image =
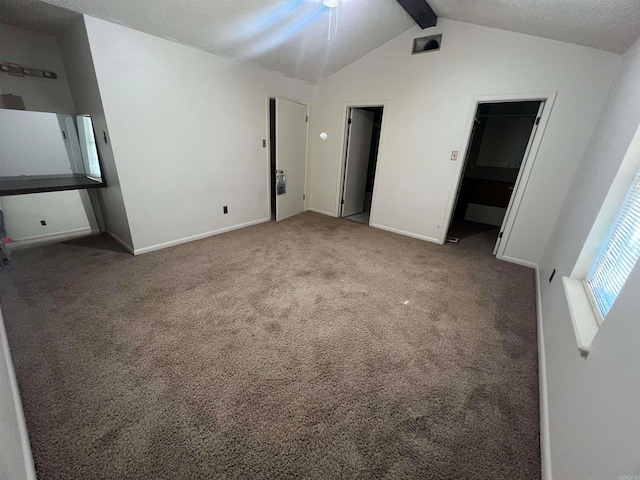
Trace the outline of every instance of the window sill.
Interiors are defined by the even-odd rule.
[[[570,311],[575,336],[580,354],[586,358],[589,353],[592,342],[599,328],[599,323],[588,294],[582,281],[563,276],[563,283]]]

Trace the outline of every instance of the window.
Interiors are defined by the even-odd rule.
[[[616,215],[612,226],[607,229],[604,218],[597,220],[588,240],[570,277],[563,277],[563,282],[579,352],[584,358],[588,355],[593,341],[599,329],[600,325],[607,315],[640,256],[640,172],[635,161],[627,169],[621,168],[609,192],[605,205],[609,205],[607,213],[608,218]],[[622,206],[616,213],[615,208],[622,200]],[[600,245],[595,252],[591,245]],[[628,190],[629,180],[633,183]],[[637,159],[635,152],[631,158]],[[601,210],[599,217],[603,217]]]
[[[640,172],[638,172],[614,223],[610,230],[591,267],[586,280],[589,286],[597,307],[603,319],[607,316],[615,300],[640,256]]]

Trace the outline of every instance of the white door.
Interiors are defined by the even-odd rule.
[[[511,195],[507,209],[505,213],[498,237],[493,251],[493,255],[496,255],[502,242],[507,240],[504,236],[505,228],[510,215],[512,211],[513,202],[521,182],[522,175],[532,147],[534,138],[538,128],[539,123],[545,103],[543,100],[540,104],[539,108],[523,158],[516,181],[511,191]]]
[[[302,212],[304,208],[304,198],[307,134],[307,106],[287,100],[276,98],[276,170],[284,175],[285,183],[284,193],[276,194],[276,222]]]
[[[374,113],[360,109],[351,109],[348,128],[348,134],[343,196],[342,217],[348,216],[363,212],[364,208],[368,164],[369,160],[374,118]]]

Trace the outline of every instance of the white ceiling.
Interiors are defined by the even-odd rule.
[[[427,0],[439,16],[466,22],[548,38],[591,47],[620,54],[624,53],[640,35],[640,0]]]
[[[0,21],[53,34],[60,33],[80,12],[128,26],[138,30],[193,46],[250,64],[314,83],[318,82],[414,25],[413,21],[395,0],[341,0],[331,40],[327,40],[330,22],[330,11],[318,0],[43,0],[0,0]],[[438,15],[447,18],[564,41],[622,54],[640,35],[640,0],[428,0]]]

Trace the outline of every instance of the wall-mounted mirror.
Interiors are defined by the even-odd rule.
[[[38,179],[41,191],[51,191],[78,188],[90,188],[104,185],[92,122],[89,115],[72,115],[18,110],[0,109],[0,194],[32,193],[23,187],[11,192],[11,185],[19,182],[23,186]],[[47,185],[52,188],[46,190]]]

